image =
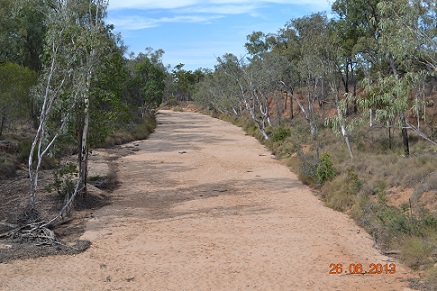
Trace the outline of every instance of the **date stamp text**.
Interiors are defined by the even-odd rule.
[[[356,264],[352,264],[333,263],[329,265],[329,274],[339,275],[342,274],[354,274],[361,275],[368,274],[372,275],[387,274],[396,274],[396,264],[392,263],[382,264],[378,263],[362,264],[358,263]]]

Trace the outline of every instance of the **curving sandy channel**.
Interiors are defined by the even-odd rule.
[[[409,290],[407,280],[415,274],[389,257],[382,255],[374,248],[372,238],[345,215],[325,207],[307,187],[301,184],[294,175],[253,138],[245,135],[240,128],[210,117],[190,112],[161,111],[158,116],[158,129],[148,140],[135,142],[138,151],[117,161],[121,187],[111,194],[113,203],[97,211],[87,224],[87,229],[82,238],[92,240],[92,247],[84,253],[74,256],[58,256],[0,264],[0,290]],[[373,263],[383,265],[393,263],[397,266],[397,274],[363,275],[345,274],[350,264],[362,264],[365,270]],[[342,274],[329,274],[331,264],[344,264]]]

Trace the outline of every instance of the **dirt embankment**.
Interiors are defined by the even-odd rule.
[[[381,254],[374,248],[372,238],[345,215],[327,208],[284,166],[274,159],[267,150],[251,137],[246,136],[241,129],[213,118],[188,112],[161,111],[158,117],[159,124],[155,133],[146,141],[137,142],[138,151],[117,160],[118,176],[121,182],[121,187],[112,193],[112,204],[97,210],[87,222],[86,231],[82,237],[91,241],[92,245],[86,252],[72,256],[57,256],[0,264],[0,290],[408,290],[408,279],[415,275],[397,262]],[[370,271],[370,264],[396,265],[396,273],[392,275],[386,267],[381,274],[348,275],[350,264],[362,264],[363,271]],[[341,274],[328,274],[339,271],[338,264],[342,264]]]

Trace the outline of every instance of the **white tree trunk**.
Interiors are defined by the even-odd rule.
[[[348,134],[346,128],[344,120],[340,106],[339,101],[338,94],[338,90],[335,94],[335,100],[340,127],[342,135],[348,148],[349,154],[351,159],[354,159],[353,153],[351,147]]]

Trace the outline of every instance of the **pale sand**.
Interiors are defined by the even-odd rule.
[[[112,193],[114,203],[95,212],[94,217],[87,224],[87,230],[82,238],[92,240],[92,247],[84,253],[74,256],[58,256],[0,264],[0,290],[409,290],[407,279],[415,274],[396,262],[398,273],[378,275],[329,275],[330,263],[341,263],[348,269],[349,263],[362,264],[366,270],[371,263],[385,264],[394,260],[380,254],[373,246],[372,238],[346,215],[325,207],[308,188],[300,183],[294,175],[253,138],[246,136],[240,128],[210,117],[188,112],[161,111],[158,117],[159,124],[157,130],[148,140],[138,142],[140,151],[117,160],[122,187]]]

